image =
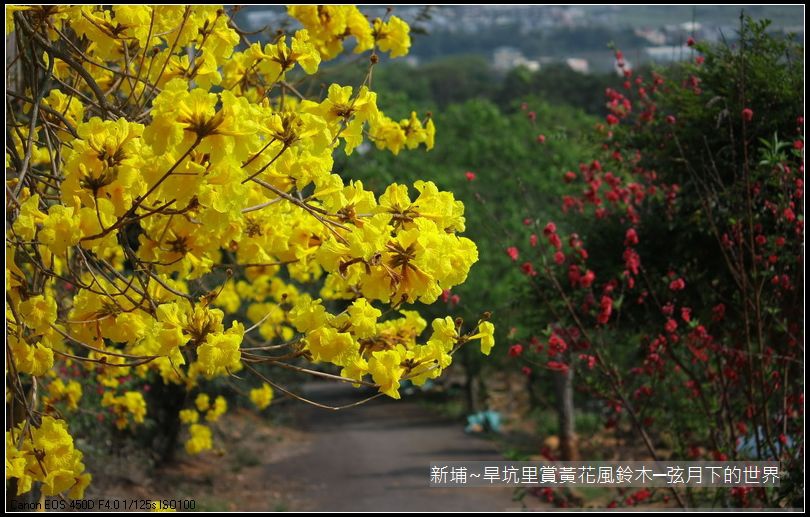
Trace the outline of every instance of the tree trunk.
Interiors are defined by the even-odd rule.
[[[154,437],[154,446],[158,456],[157,460],[158,464],[168,464],[173,460],[182,426],[179,417],[179,411],[184,407],[188,394],[184,386],[173,384],[166,385],[159,382],[153,385],[152,394],[155,400],[154,407],[156,407],[155,418],[158,424],[157,436]]]
[[[478,397],[477,376],[467,370],[465,372],[465,393],[467,412],[470,413],[475,413],[479,411]]]
[[[464,390],[466,411],[468,415],[479,411],[479,389],[480,365],[476,364],[475,359],[470,357],[469,350],[462,350],[460,354],[460,361],[463,367],[464,375]]]
[[[573,368],[569,368],[567,372],[557,372],[555,375],[555,381],[557,389],[557,406],[559,426],[560,448],[561,461],[574,461],[578,459],[577,439],[575,429],[574,398],[573,381],[574,373]]]

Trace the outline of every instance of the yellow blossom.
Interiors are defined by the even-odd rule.
[[[218,396],[215,400],[213,405],[208,411],[206,415],[206,420],[210,422],[214,422],[218,421],[221,416],[227,411],[227,402],[223,396]]]
[[[195,404],[198,411],[203,412],[208,410],[210,406],[210,398],[208,394],[200,393],[195,400]]]
[[[199,414],[196,410],[192,409],[184,409],[179,412],[179,417],[181,422],[185,424],[193,424],[199,422]]]
[[[250,399],[260,411],[266,408],[270,405],[273,398],[273,389],[268,383],[262,383],[261,388],[250,389]]]
[[[198,454],[206,450],[210,450],[213,446],[211,429],[205,425],[199,424],[192,424],[189,431],[190,433],[190,438],[186,441],[185,446],[186,451],[190,454]]]
[[[375,383],[379,385],[380,392],[384,393],[392,398],[399,399],[400,395],[398,390],[400,381],[405,369],[402,365],[403,355],[401,346],[391,350],[386,350],[373,353],[371,358],[368,363],[370,372]]]
[[[402,19],[392,15],[386,23],[378,18],[374,22],[374,36],[377,44],[382,51],[386,52],[390,52],[390,57],[395,58],[407,55],[411,45],[410,34],[409,36],[410,28]]]

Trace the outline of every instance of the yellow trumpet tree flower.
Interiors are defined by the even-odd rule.
[[[432,322],[432,336],[422,336],[428,324],[411,305],[436,301],[442,291],[464,282],[479,253],[475,244],[464,236],[464,205],[430,181],[391,185],[379,193],[334,173],[334,153],[349,153],[366,141],[394,154],[434,146],[436,128],[430,115],[394,120],[384,114],[385,100],[373,90],[372,71],[383,52],[394,58],[407,55],[411,44],[409,24],[395,16],[370,20],[356,6],[294,6],[287,9],[296,26],[268,42],[251,41],[222,6],[32,6],[7,8],[7,33],[23,56],[8,56],[6,187],[7,198],[6,271],[7,414],[15,418],[6,435],[6,474],[21,495],[38,486],[42,494],[81,498],[90,480],[70,432],[82,433],[76,414],[96,413],[99,423],[110,415],[117,430],[135,433],[156,414],[149,391],[155,385],[183,393],[186,404],[172,412],[186,433],[185,451],[193,455],[215,447],[211,425],[225,416],[229,403],[217,379],[250,384],[242,393],[260,410],[270,406],[275,390],[290,393],[273,378],[276,366],[316,374],[329,369],[334,379],[398,398],[402,380],[419,384],[443,374],[459,347],[478,339],[486,355],[494,344],[492,326],[484,317],[471,327],[449,316]],[[355,53],[368,55],[368,71],[361,84],[302,89],[347,45]]]

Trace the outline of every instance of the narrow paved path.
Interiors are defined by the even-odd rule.
[[[307,433],[311,441],[297,453],[267,467],[268,481],[286,484],[292,483],[295,494],[288,510],[359,511],[501,511],[520,508],[518,503],[512,501],[513,489],[496,487],[443,489],[429,487],[430,461],[435,460],[502,460],[492,443],[481,438],[465,434],[462,423],[442,417],[415,402],[404,400],[396,401],[381,397],[366,404],[346,410],[328,411],[298,402],[296,426]],[[361,399],[365,392],[346,385],[313,383],[305,387],[305,395],[313,400],[332,405],[340,405]]]

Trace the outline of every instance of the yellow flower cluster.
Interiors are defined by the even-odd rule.
[[[300,298],[290,313],[293,324],[306,336],[303,341],[305,353],[314,361],[330,363],[342,367],[341,375],[360,384],[366,375],[370,375],[380,391],[393,398],[401,398],[398,391],[401,380],[410,379],[415,385],[422,385],[426,380],[438,377],[452,362],[451,355],[457,347],[471,340],[480,339],[482,352],[488,355],[493,343],[493,325],[487,321],[479,322],[477,333],[461,334],[458,324],[449,317],[434,320],[432,337],[424,345],[416,342],[428,323],[415,311],[400,310],[401,317],[377,322],[382,313],[363,298],[356,299],[343,313],[332,315],[325,311],[320,299],[312,301],[306,294]]]
[[[76,410],[81,399],[82,395],[82,387],[79,382],[72,380],[66,383],[60,378],[56,378],[48,384],[47,390],[48,394],[43,400],[44,406],[51,406],[59,402],[64,402],[69,410]]]
[[[220,418],[228,409],[227,400],[222,396],[218,396],[211,404],[210,395],[201,392],[195,399],[195,408],[182,409],[179,414],[180,421],[184,424],[189,425],[189,437],[185,445],[186,451],[190,454],[197,454],[213,447],[212,434],[209,427],[199,423],[201,414],[205,414],[205,420],[211,423],[217,422]]]
[[[82,462],[82,453],[74,447],[73,439],[68,431],[66,422],[45,415],[38,426],[21,423],[10,431],[6,431],[6,480],[16,478],[18,496],[31,490],[34,482],[41,483],[43,496],[52,496],[66,492],[71,499],[81,499],[91,479],[91,475],[84,472],[85,468]]]
[[[190,454],[198,454],[204,451],[212,449],[213,445],[211,429],[207,426],[199,424],[192,424],[190,427],[190,438],[186,441],[185,446],[186,451]]]
[[[407,55],[411,44],[408,24],[396,16],[392,16],[386,21],[376,18],[370,26],[366,17],[354,6],[293,6],[288,8],[289,15],[299,20],[312,35],[312,42],[323,59],[332,59],[342,52],[344,39],[351,36],[355,41],[354,53],[361,53],[377,47],[384,52],[389,52],[392,58]]]
[[[116,396],[110,391],[106,391],[103,396],[101,403],[102,407],[110,408],[115,418],[115,424],[118,429],[124,429],[130,424],[130,420],[135,423],[143,423],[147,411],[147,407],[142,393],[135,391],[127,391],[122,395]]]
[[[8,206],[6,289],[8,375],[44,378],[47,414],[85,404],[80,382],[56,373],[58,366],[82,366],[119,430],[145,422],[147,403],[138,387],[149,381],[180,385],[191,393],[204,389],[207,380],[242,372],[264,377],[257,364],[332,363],[347,382],[371,385],[397,399],[400,380],[409,379],[418,384],[442,374],[457,347],[479,338],[484,354],[492,347],[492,325],[483,319],[467,332],[451,317],[434,321],[430,339],[421,338],[428,323],[405,305],[434,302],[443,291],[463,282],[479,255],[474,243],[460,234],[465,230],[464,205],[429,181],[391,185],[380,194],[332,172],[337,148],[348,154],[366,141],[394,153],[433,146],[436,129],[430,115],[394,120],[385,115],[371,86],[371,71],[382,51],[396,59],[410,50],[409,25],[395,15],[371,21],[354,6],[292,6],[287,11],[301,27],[263,44],[249,41],[221,6],[51,6],[7,8],[7,28],[35,49],[35,59],[15,59],[19,67],[39,66],[39,73],[11,67],[9,84],[21,84],[48,73],[47,91],[38,83],[13,92],[6,159]],[[41,422],[26,421],[35,438],[8,435],[7,477],[16,478],[21,494],[40,481],[48,494],[80,494],[88,480],[64,421],[45,416]],[[313,98],[301,94],[310,76],[343,51],[345,43],[356,53],[370,52],[368,75],[358,87],[333,84]],[[212,431],[199,421],[216,422],[227,410],[226,398],[201,394],[177,416],[189,428],[188,453],[212,449]],[[10,382],[9,404],[37,415],[21,382]],[[269,382],[248,394],[259,410],[268,407],[274,395]]]
[[[260,388],[251,389],[249,395],[250,399],[260,411],[266,409],[271,404],[274,394],[272,387],[264,382]]]

